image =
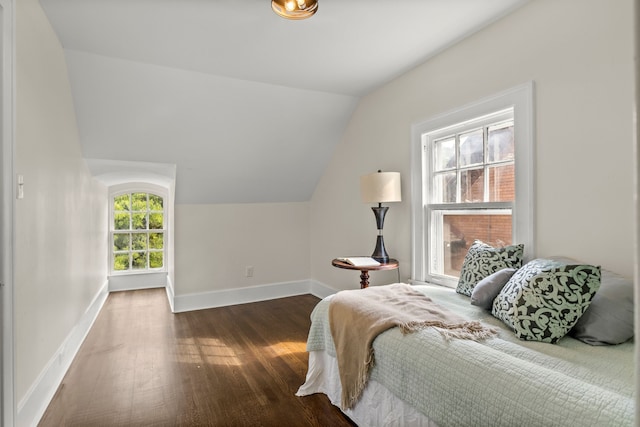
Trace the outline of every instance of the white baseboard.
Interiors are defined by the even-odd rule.
[[[296,281],[268,284],[256,286],[207,292],[173,296],[173,300],[172,309],[174,313],[211,308],[255,302],[306,294],[312,294],[321,298],[325,295],[329,295],[337,291],[319,282],[311,280]]]
[[[337,290],[330,287],[323,283],[311,279],[309,293],[321,299],[338,292]]]
[[[27,392],[24,398],[19,401],[17,407],[16,426],[36,426],[40,420],[58,388],[78,351],[98,315],[108,296],[108,282],[104,283],[83,315],[42,371]]]

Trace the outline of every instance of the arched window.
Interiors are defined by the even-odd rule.
[[[156,194],[144,192],[130,192],[132,193],[118,194],[114,195],[111,201],[110,239],[111,243],[110,270],[115,273],[165,271],[165,235],[166,227],[165,202],[163,197]]]

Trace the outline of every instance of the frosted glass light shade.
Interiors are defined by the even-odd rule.
[[[318,8],[317,0],[273,0],[271,2],[273,11],[280,16],[287,19],[299,20],[308,18],[315,14]]]
[[[376,203],[401,202],[401,180],[399,172],[377,172],[367,175],[361,176],[360,181],[362,201],[365,203]]]

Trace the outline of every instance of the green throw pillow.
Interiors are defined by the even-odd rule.
[[[572,265],[545,259],[537,259],[528,263],[515,273],[493,302],[492,314],[514,330],[517,337],[524,340],[554,343],[568,333],[589,306],[600,285],[601,274],[600,267],[589,265]]]
[[[470,297],[476,284],[486,277],[500,270],[507,268],[513,268],[517,269],[521,267],[524,248],[522,244],[496,248],[480,241],[476,240],[469,249],[464,259],[456,292]]]

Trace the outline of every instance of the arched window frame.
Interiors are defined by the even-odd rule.
[[[169,192],[167,188],[149,183],[129,183],[111,186],[109,189],[109,235],[108,246],[109,252],[108,267],[110,276],[117,276],[156,273],[166,273],[168,269],[167,249],[169,245],[170,234],[168,228],[169,221],[168,214]],[[113,242],[115,230],[114,221],[114,198],[123,195],[133,193],[146,193],[156,195],[163,198],[163,228],[156,231],[162,231],[163,235],[163,267],[153,269],[148,267],[143,269],[114,270],[114,255]]]

